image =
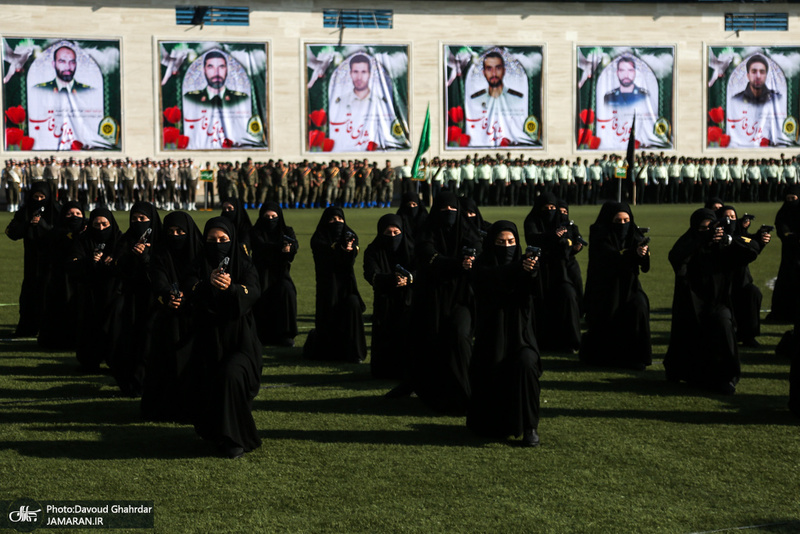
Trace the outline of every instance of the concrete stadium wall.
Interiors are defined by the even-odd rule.
[[[365,7],[365,3],[316,1],[251,2],[250,27],[177,26],[175,20],[175,3],[145,0],[96,3],[64,2],[0,3],[0,34],[5,37],[120,38],[122,47],[123,151],[118,157],[175,157],[175,153],[160,150],[157,134],[160,127],[158,107],[159,75],[157,40],[179,40],[266,41],[269,45],[268,69],[270,150],[263,152],[194,153],[195,161],[254,158],[262,161],[270,158],[324,160],[333,156],[305,153],[305,77],[303,44],[324,42],[350,44],[402,43],[410,45],[410,134],[416,148],[428,101],[431,106],[431,156],[460,157],[462,153],[444,152],[443,126],[444,112],[442,46],[449,43],[544,45],[544,149],[525,153],[533,157],[565,157],[577,154],[574,141],[576,68],[575,47],[581,45],[674,45],[676,57],[675,80],[675,154],[699,155],[704,153],[706,80],[705,53],[707,45],[800,45],[796,32],[800,18],[800,5],[775,2],[768,4],[671,4],[496,2],[372,2],[370,8],[394,10],[394,26],[392,30],[323,29],[322,10]],[[789,12],[789,32],[725,32],[724,12]],[[389,155],[397,163],[413,154],[413,150]],[[14,152],[13,157],[30,157],[43,154]],[[235,1],[218,1],[215,5],[244,5]],[[767,156],[781,152],[777,149],[758,152]],[[0,157],[10,157],[2,144]],[[381,161],[385,155],[370,154]]]

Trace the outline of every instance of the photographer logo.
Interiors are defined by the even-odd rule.
[[[44,521],[44,507],[38,502],[32,499],[26,498],[22,498],[10,503],[6,509],[6,516],[8,520],[7,526],[19,532],[32,532],[41,526]],[[8,504],[7,500],[4,504]]]
[[[19,510],[9,512],[9,520],[15,523],[20,522],[36,522],[38,518],[38,515],[41,511],[41,509],[35,510],[30,510],[30,506],[20,506]]]

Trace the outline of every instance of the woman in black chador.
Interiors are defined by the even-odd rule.
[[[532,299],[537,263],[536,256],[523,256],[516,226],[508,221],[499,221],[490,226],[483,245],[483,251],[476,262],[474,270],[474,283],[477,306],[477,316],[474,351],[470,370],[472,395],[467,418],[467,426],[481,436],[504,438],[510,435],[523,437],[523,446],[535,446],[539,444],[538,430],[541,365],[538,348],[532,325]]]
[[[49,186],[43,181],[32,183],[31,189],[27,192],[23,208],[17,211],[5,231],[10,239],[15,240],[23,239],[24,251],[23,280],[19,300],[19,321],[14,337],[35,337],[40,328],[45,289],[51,269],[51,242],[49,238],[59,215],[59,206],[52,197]]]
[[[193,310],[187,296],[190,291],[189,279],[193,278],[195,261],[203,252],[203,239],[200,231],[188,213],[177,211],[167,215],[163,221],[164,232],[159,242],[155,244],[148,273],[156,303],[148,329],[151,340],[145,359],[145,377],[141,405],[143,417],[148,420],[189,422],[193,400],[191,390],[198,377],[198,367],[191,359],[195,331],[192,321]]]
[[[761,344],[755,338],[760,335],[760,313],[763,297],[761,291],[755,284],[748,265],[740,266],[733,274],[731,296],[738,341],[749,347],[757,347]],[[760,229],[754,234],[749,234],[738,218],[736,210],[733,206],[722,206],[716,213],[719,220],[723,222],[722,226],[725,233],[734,237],[741,237],[743,242],[750,245],[756,253],[760,254],[771,239],[770,233]]]
[[[397,215],[401,216],[405,232],[406,238],[412,245],[422,228],[428,216],[428,212],[426,207],[422,205],[418,194],[414,192],[407,192],[402,195],[400,205],[397,211]]]
[[[374,292],[372,323],[372,338],[370,362],[372,375],[377,378],[404,379],[411,346],[408,342],[411,329],[411,313],[413,273],[413,247],[407,238],[401,217],[394,214],[385,214],[379,220],[377,226],[378,234],[364,252],[364,277],[373,288]]]
[[[250,231],[250,240],[252,247],[252,258],[258,272],[262,293],[253,310],[260,341],[267,345],[293,346],[297,332],[297,292],[290,273],[291,265],[297,253],[298,244],[293,228],[286,226],[282,210],[276,202],[266,202],[260,210],[259,219]]]
[[[418,279],[415,283],[413,307],[413,327],[417,340],[412,359],[411,386],[421,399],[433,410],[462,415],[466,411],[470,390],[468,370],[472,353],[471,339],[473,334],[475,309],[474,296],[470,282],[470,271],[481,246],[477,231],[463,218],[457,197],[447,190],[436,195],[432,209],[415,247]]]
[[[253,226],[246,209],[243,201],[239,198],[229,197],[222,202],[222,207],[221,216],[229,220],[233,225],[237,233],[239,246],[243,246],[248,255],[250,255],[250,232]]]
[[[147,343],[151,340],[147,333],[155,301],[147,271],[152,257],[152,247],[161,241],[161,220],[156,208],[150,202],[136,201],[131,208],[129,229],[125,232],[116,248],[115,262],[117,275],[120,280],[120,295],[117,299],[112,320],[113,336],[113,344],[108,362],[117,383],[123,393],[130,396],[141,396],[145,372],[144,356],[149,350]]]
[[[201,437],[216,443],[223,454],[231,458],[237,458],[261,445],[252,415],[252,402],[259,390],[262,365],[262,346],[259,342],[251,310],[260,295],[257,271],[237,240],[236,232],[230,221],[223,217],[214,217],[207,222],[203,234],[204,251],[195,262],[195,270],[185,287],[189,288],[186,298],[194,308],[193,327],[195,331],[193,356],[201,368],[199,381],[196,386],[195,405],[198,409],[194,419],[195,429]]]
[[[590,228],[590,241],[585,300],[587,331],[582,337],[580,357],[585,363],[623,367],[643,370],[652,363],[649,318],[649,301],[639,282],[639,272],[649,272],[650,264],[649,247],[635,223],[630,207],[626,203],[606,202],[602,207],[596,221]]]
[[[346,224],[344,214],[340,207],[328,207],[323,213],[311,240],[311,247],[314,259],[316,282],[316,299],[315,328],[309,335],[304,348],[304,356],[309,359],[342,361],[358,363],[366,359],[366,344],[363,317],[365,306],[358,291],[353,265],[358,252],[358,237]]]
[[[787,189],[784,198],[784,203],[776,215],[775,224],[775,229],[781,242],[781,260],[772,298],[771,311],[767,318],[776,322],[793,323],[800,312],[800,258],[800,186],[795,185]]]
[[[679,238],[668,255],[676,276],[672,310],[672,320],[669,345],[664,361],[667,380],[684,381],[721,393],[733,394],[740,377],[740,365],[736,342],[736,331],[731,302],[731,285],[736,271],[757,257],[757,252],[740,238],[725,235],[714,211],[701,208],[692,214],[689,230]]]
[[[41,347],[54,350],[75,350],[76,334],[78,328],[77,317],[75,312],[78,304],[78,284],[74,278],[67,274],[67,265],[70,260],[74,244],[86,228],[87,224],[82,206],[77,201],[66,202],[50,237],[51,271],[45,291],[43,313],[39,331],[38,342]]]
[[[569,219],[557,209],[557,198],[551,193],[544,193],[537,198],[531,211],[525,220],[524,226],[527,245],[541,248],[541,254],[538,280],[540,288],[537,292],[534,303],[535,315],[535,328],[537,339],[542,347],[554,350],[575,351],[580,347],[580,317],[579,292],[569,273],[569,263],[572,257],[573,245],[568,233]]]
[[[74,276],[78,284],[78,295],[76,355],[82,370],[88,372],[97,371],[110,352],[113,344],[113,310],[119,296],[119,281],[116,273],[114,252],[122,236],[112,212],[104,207],[94,209],[90,214],[88,227],[75,242],[67,268],[68,274]]]

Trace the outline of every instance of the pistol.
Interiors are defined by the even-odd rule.
[[[140,238],[138,242],[141,244],[147,244],[150,236],[152,232],[152,228],[147,228]]]
[[[356,237],[355,233],[349,230],[344,233],[343,238],[344,242],[351,242],[355,241]]]
[[[648,236],[646,236],[643,240],[639,242],[637,246],[644,246],[648,245],[651,240],[652,239]]]
[[[639,232],[643,234],[645,234],[649,232],[651,228],[647,227],[638,227]]]
[[[772,232],[774,230],[774,226],[768,225],[762,225],[757,232],[763,234]]]
[[[220,263],[218,267],[218,269],[221,273],[225,273],[230,261],[230,257],[224,257]]]
[[[294,245],[297,248],[298,244],[297,240],[289,236],[284,234],[282,237],[284,244]]]
[[[172,283],[170,287],[170,291],[169,292],[172,297],[177,298],[175,299],[180,298],[180,291],[178,283]]]
[[[741,220],[751,220],[755,219],[755,215],[746,213],[741,217]]]
[[[541,249],[542,248],[530,245],[526,247],[525,254],[525,258],[535,258],[538,260],[541,256]]]
[[[103,252],[105,248],[106,244],[104,243],[101,243],[97,244],[94,250],[94,253]]]
[[[413,274],[407,270],[399,264],[396,264],[394,269],[396,273],[403,277],[407,278],[409,284],[413,283]]]
[[[470,257],[476,257],[477,253],[476,249],[472,247],[464,246],[461,251],[461,255],[465,258]]]

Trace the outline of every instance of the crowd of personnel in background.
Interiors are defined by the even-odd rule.
[[[619,197],[634,204],[695,203],[714,195],[726,202],[775,202],[782,198],[785,188],[797,184],[800,173],[797,157],[761,158],[698,158],[661,154],[639,153],[629,179],[624,157],[612,154],[593,159],[536,159],[508,154],[466,156],[462,159],[422,159],[415,181],[408,158],[399,167],[386,160],[384,166],[369,160],[333,160],[329,162],[285,162],[281,159],[264,162],[219,162],[214,169],[209,161],[202,168],[189,159],[174,160],[86,159],[46,157],[22,160],[6,159],[0,181],[6,196],[7,211],[17,211],[21,195],[37,181],[45,181],[58,201],[78,201],[90,208],[105,204],[113,209],[128,210],[136,200],[151,202],[163,210],[214,208],[215,187],[217,199],[240,198],[248,208],[259,207],[269,200],[277,202],[282,208],[323,208],[335,205],[347,208],[387,207],[398,203],[401,193],[418,191],[427,207],[438,192],[444,190],[472,199],[480,206],[531,206],[542,193],[552,193],[574,205],[595,204]],[[197,194],[203,184],[204,195]]]

